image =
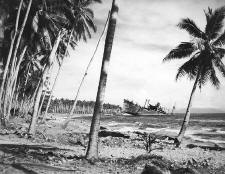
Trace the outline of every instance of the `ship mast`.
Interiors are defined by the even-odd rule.
[[[175,105],[176,107],[176,103],[175,103],[172,109],[171,114],[172,115],[174,115],[174,110],[176,109]]]

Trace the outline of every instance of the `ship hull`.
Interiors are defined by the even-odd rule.
[[[165,114],[157,112],[157,111],[156,111],[142,110],[136,113],[130,113],[131,115],[140,116],[156,116],[165,115]]]
[[[126,100],[124,100],[123,111],[125,113],[136,116],[152,116],[150,115],[155,116],[166,115],[166,113],[162,113],[154,110],[151,110],[147,108],[145,108],[133,103],[133,102]]]

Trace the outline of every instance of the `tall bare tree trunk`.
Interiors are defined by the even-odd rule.
[[[14,76],[11,77],[13,77],[12,82],[13,83],[12,87],[11,98],[9,99],[9,103],[8,110],[6,114],[6,119],[8,122],[9,118],[10,112],[13,99],[16,87],[18,74],[20,66],[20,65],[25,54],[27,49],[27,46],[25,46],[19,58],[17,66],[14,73]]]
[[[17,54],[20,43],[24,29],[25,26],[27,21],[31,6],[32,2],[32,0],[30,0],[27,8],[23,23],[22,24],[17,40],[13,54],[11,65],[10,73],[9,76],[10,74],[10,79],[8,80],[9,84],[8,86],[12,86],[11,82],[12,83],[14,82],[12,82],[15,69],[17,60]]]
[[[97,95],[96,100],[93,117],[92,116],[92,121],[90,130],[88,147],[86,155],[87,160],[88,159],[97,159],[98,157],[98,135],[100,123],[100,117],[102,113],[105,92],[107,80],[108,67],[109,65],[114,36],[116,27],[117,19],[118,7],[116,3],[116,0],[113,0],[112,5],[109,21],[107,34],[105,42],[105,46],[104,51],[102,63],[100,78]]]
[[[42,97],[38,112],[38,117],[41,113],[41,110],[43,106],[46,96],[47,92],[47,88],[44,92],[43,96]],[[50,80],[52,75],[53,67],[53,65],[52,65],[49,70],[48,77],[49,78],[45,80],[48,81],[47,84],[49,82],[50,84]]]
[[[5,93],[5,97],[3,105],[3,116],[7,115],[6,111],[8,106],[8,100],[11,100],[7,97],[13,92],[13,83],[15,70],[17,59],[17,53],[22,36],[27,20],[30,10],[32,2],[32,0],[30,0],[28,5],[24,19],[18,36],[16,44],[14,49],[13,56],[11,62],[11,67],[8,80],[7,81],[6,89]],[[5,122],[6,123],[7,119]],[[2,95],[1,93],[0,94],[1,95]],[[6,119],[5,117],[4,119]],[[1,97],[3,96],[0,96]],[[10,102],[9,103],[10,105]]]
[[[100,36],[95,49],[93,54],[87,66],[84,74],[80,83],[77,91],[76,94],[72,107],[72,109],[71,109],[69,114],[67,118],[63,123],[61,127],[63,128],[61,129],[65,129],[68,125],[70,121],[71,117],[74,113],[77,103],[78,98],[80,91],[81,88],[84,82],[85,78],[86,77],[90,66],[93,60],[96,53],[101,40],[105,32],[109,18],[110,14],[110,11],[107,18],[107,19],[105,23],[105,25],[103,29],[102,34]]]
[[[190,119],[190,115],[191,111],[190,110],[192,106],[193,97],[196,89],[200,74],[198,71],[198,73],[192,89],[188,104],[185,115],[180,131],[176,139],[175,138],[175,143],[178,147],[179,146],[183,138],[185,133],[188,126],[189,121]]]
[[[18,108],[23,110],[22,107],[23,109],[23,105],[25,101],[25,91],[29,76],[29,73],[31,65],[29,63],[28,67],[26,79],[24,84],[24,88],[22,90],[22,100],[20,102],[20,108]]]
[[[43,81],[45,80],[46,74],[47,74],[49,70],[49,66],[48,65],[46,66],[45,67],[43,71],[43,78],[41,80],[39,85],[37,89],[37,93],[35,95],[34,102],[33,111],[32,118],[29,128],[29,133],[31,134],[35,134],[36,123],[37,121],[38,116],[38,112],[40,100],[42,94],[43,86]]]
[[[3,76],[1,85],[0,90],[0,113],[1,123],[4,127],[6,125],[5,122],[4,114],[2,112],[2,106],[3,102],[2,97],[4,89],[4,85],[5,85],[6,78],[8,71],[9,65],[11,58],[12,53],[14,45],[14,43],[16,39],[18,29],[18,25],[20,16],[21,8],[22,8],[23,0],[21,0],[20,3],[17,13],[17,15],[15,27],[15,32],[13,37],[11,43],[7,59],[6,66],[4,68]]]
[[[45,119],[47,115],[49,106],[50,106],[51,101],[53,92],[55,88],[58,78],[59,75],[61,71],[61,69],[63,65],[65,56],[66,56],[69,44],[72,38],[72,35],[74,31],[74,29],[72,29],[70,33],[68,42],[67,43],[65,52],[63,56],[61,64],[60,63],[59,68],[58,70],[54,81],[53,84],[49,97],[45,111],[45,113],[42,119],[43,122],[45,122]]]
[[[49,56],[49,62],[45,67],[43,73],[43,79],[41,81],[39,86],[37,90],[37,95],[36,93],[34,103],[33,110],[32,119],[31,123],[29,127],[29,133],[31,134],[35,134],[36,122],[38,117],[38,113],[40,100],[42,93],[44,80],[46,79],[47,72],[48,73],[51,66],[54,61],[57,49],[60,42],[61,36],[61,32],[59,32],[59,33],[53,47]]]

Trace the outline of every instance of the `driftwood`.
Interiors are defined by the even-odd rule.
[[[76,169],[71,169],[63,167],[49,165],[41,163],[29,163],[20,162],[16,163],[0,163],[1,164],[5,165],[9,165],[15,168],[24,172],[25,173],[33,174],[37,174],[38,173],[33,170],[35,169],[29,169],[32,168],[45,169],[53,171],[59,171],[76,172],[80,170]]]
[[[0,163],[0,164],[5,165],[9,165],[16,169],[21,171],[25,173],[29,173],[34,174],[39,173],[34,169],[43,170],[55,171],[60,173],[64,171],[71,172],[75,173],[74,172],[78,171],[78,169],[71,168],[73,169],[57,166],[49,165],[45,163],[45,164],[43,163],[49,160],[48,157],[53,157],[57,159],[63,159],[61,158],[67,159],[80,158],[77,156],[72,154],[75,154],[73,153],[65,154],[65,150],[67,152],[73,152],[73,149],[63,147],[46,145],[47,144],[24,144],[18,143],[0,142],[0,151],[13,155],[13,157],[20,157],[21,153],[25,155],[26,156],[32,156],[32,157],[42,162],[38,163],[20,162],[14,160],[4,159],[4,157]]]
[[[59,150],[64,151],[73,151],[73,149],[72,148],[68,148],[60,146],[55,146],[46,144],[42,144],[26,143],[22,143],[12,142],[12,143],[8,141],[5,141],[1,142],[0,140],[0,150],[6,148],[21,148],[25,149],[42,150],[46,150],[46,151],[50,150],[55,151]]]
[[[78,169],[70,169],[63,167],[49,165],[40,163],[15,163],[12,165],[16,165],[14,164],[22,166],[36,167],[48,169],[52,170],[63,171],[69,171],[73,172],[74,171],[78,171]]]
[[[39,174],[33,170],[29,169],[25,167],[20,164],[16,163],[10,165],[13,166],[12,167],[18,170],[22,171],[27,174]],[[7,164],[9,165],[11,164]]]
[[[199,148],[206,150],[213,150],[220,151],[225,150],[225,148],[223,147],[221,147],[216,144],[214,146],[210,146],[204,145],[206,146],[200,145],[199,146],[196,142],[196,144],[189,144],[185,146],[189,148],[190,148],[190,149],[198,147]]]
[[[80,157],[76,155],[75,154],[73,149],[69,148],[53,146],[46,145],[40,144],[19,144],[11,143],[13,144],[6,143],[8,144],[5,143],[1,144],[0,145],[0,151],[16,156],[20,154],[29,155],[27,156],[32,156],[42,161],[47,159],[49,156],[52,157],[70,159],[79,159]]]
[[[117,132],[113,131],[104,130],[99,132],[99,137],[109,137],[107,136],[115,137],[130,138],[130,136],[122,133],[121,132]]]

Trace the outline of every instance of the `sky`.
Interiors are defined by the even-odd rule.
[[[130,0],[117,0],[119,7],[117,26],[112,50],[105,96],[105,101],[114,104],[122,105],[124,99],[132,100],[143,106],[146,99],[150,99],[150,103],[155,104],[159,101],[163,107],[171,108],[175,103],[177,108],[186,108],[194,82],[185,77],[175,82],[175,78],[177,70],[186,60],[179,60],[163,63],[162,60],[167,54],[181,42],[191,40],[190,36],[184,31],[181,30],[176,26],[182,18],[188,17],[194,20],[199,27],[203,30],[206,22],[203,10],[208,8],[208,6],[214,9],[225,5],[225,0]],[[97,26],[97,30],[87,42],[80,41],[75,50],[69,49],[70,56],[66,58],[53,96],[74,99],[79,85],[87,65],[93,53],[105,23],[112,0],[103,0],[102,4],[95,4],[91,6],[95,15],[95,22]],[[204,108],[217,108],[225,111],[225,79],[219,75],[221,82],[219,91],[208,82],[201,90],[196,90],[193,102],[193,107]],[[104,49],[105,33],[99,47],[80,91],[78,100],[95,100],[99,81],[101,64]]]

